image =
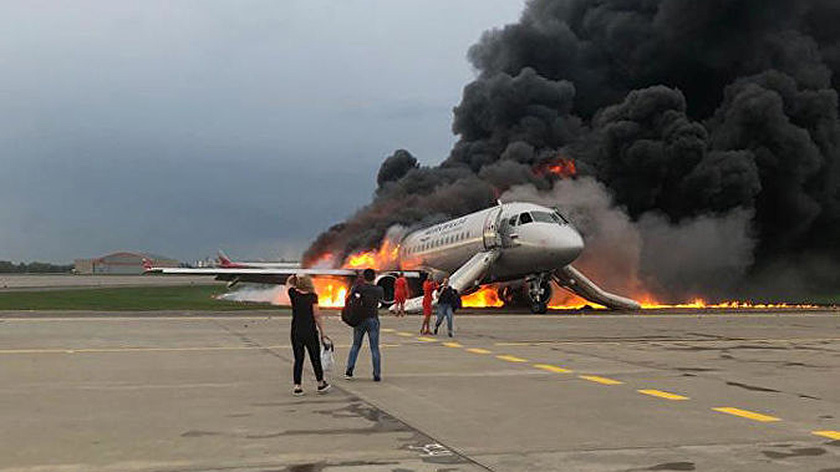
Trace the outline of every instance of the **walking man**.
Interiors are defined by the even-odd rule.
[[[366,332],[368,336],[373,367],[373,380],[377,382],[381,381],[381,359],[379,347],[380,321],[378,315],[379,304],[384,298],[384,288],[374,285],[376,275],[373,269],[365,269],[363,273],[363,281],[352,289],[349,298],[358,293],[362,298],[367,316],[361,323],[354,327],[353,338],[353,344],[348,357],[345,374],[345,379],[353,379],[355,364]]]
[[[449,278],[445,277],[441,285],[438,301],[438,311],[434,334],[437,335],[440,326],[445,317],[447,321],[447,329],[449,338],[454,336],[453,319],[454,311],[461,307],[460,296],[456,290],[449,285]]]

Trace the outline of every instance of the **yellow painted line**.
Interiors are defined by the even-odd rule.
[[[492,351],[480,348],[468,348],[470,349],[465,349],[469,352],[477,354],[491,354]]]
[[[534,364],[533,367],[551,372],[556,373],[570,373],[574,371],[553,365],[544,364]]]
[[[824,431],[813,431],[812,434],[824,437],[835,440],[840,440],[840,431],[835,431],[828,430]]]
[[[623,384],[623,382],[616,380],[608,378],[598,376],[588,375],[582,375],[578,378],[598,383],[605,385],[618,385]]]
[[[510,362],[518,363],[522,363],[529,362],[527,361],[529,360],[518,357],[510,355],[497,355],[496,358],[502,360]]]
[[[658,390],[650,389],[644,389],[640,390],[636,390],[640,393],[669,400],[679,401],[684,400],[689,400],[689,397],[684,396],[668,392]]]
[[[463,347],[460,343],[454,342],[445,342],[441,345],[452,348],[459,348]]]
[[[437,339],[429,337],[418,337],[417,340],[424,342],[437,342]]]
[[[381,328],[381,329],[382,332],[391,333],[396,331],[394,329],[386,328]]]
[[[411,333],[405,332],[398,332],[396,333],[398,336],[405,337],[411,337],[415,336]]]
[[[777,422],[782,419],[771,416],[731,407],[716,407],[718,408],[711,408],[716,411],[753,420],[761,422]]]

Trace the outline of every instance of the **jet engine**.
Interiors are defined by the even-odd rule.
[[[384,292],[384,297],[382,303],[382,307],[388,307],[394,303],[395,282],[397,277],[392,274],[383,274],[378,277],[375,282],[376,285],[383,288]]]

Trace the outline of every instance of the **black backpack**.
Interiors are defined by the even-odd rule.
[[[348,325],[352,327],[356,327],[364,321],[368,316],[368,312],[363,295],[358,290],[353,289],[346,299],[341,315],[342,320]]]

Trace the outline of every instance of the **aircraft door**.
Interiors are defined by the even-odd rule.
[[[502,207],[500,206],[489,211],[485,220],[483,228],[483,241],[485,250],[490,250],[501,246],[501,239],[499,231],[500,221],[500,216],[502,212]]]
[[[511,248],[519,245],[517,241],[520,235],[516,231],[516,222],[519,216],[515,216],[508,218],[500,217],[498,230],[503,248]]]

